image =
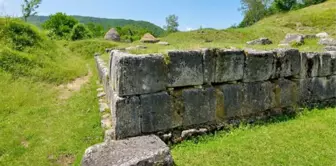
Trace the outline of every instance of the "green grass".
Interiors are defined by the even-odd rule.
[[[13,81],[9,75],[0,72],[0,94],[7,94],[5,95],[0,95],[0,126],[0,165],[54,165],[58,164],[66,154],[78,164],[86,148],[94,144],[102,141],[103,133],[100,124],[100,115],[99,117],[96,95],[96,77],[92,78],[89,84],[84,86],[79,93],[74,94],[71,98],[65,101],[58,100],[58,92],[53,85],[42,83],[33,82],[28,79],[20,79]],[[23,145],[28,143],[28,146]]]
[[[87,45],[87,50],[80,48],[85,46],[84,44],[70,47],[62,42],[49,40],[44,34],[35,27],[17,20],[6,18],[0,18],[0,43],[1,44],[0,53],[0,165],[65,165],[69,163],[80,165],[80,161],[86,148],[103,140],[103,132],[100,125],[100,115],[98,110],[97,93],[97,76],[93,59],[86,58],[96,49],[97,45]],[[61,90],[58,87],[59,84],[65,84],[88,73],[87,63],[93,72],[93,76],[87,84],[83,86],[79,92],[72,92],[72,96],[68,99],[60,99]],[[69,45],[74,45],[78,43],[71,43]],[[84,50],[79,52],[76,50]],[[25,36],[28,38],[21,38]]]
[[[173,157],[177,165],[185,166],[228,165],[293,165],[297,166],[302,165],[335,165],[336,161],[336,108],[330,108],[323,110],[314,110],[310,112],[306,111],[302,113],[299,117],[287,121],[252,127],[247,126],[243,126],[230,132],[219,132],[213,136],[206,136],[196,139],[187,141],[173,147],[172,152]]]

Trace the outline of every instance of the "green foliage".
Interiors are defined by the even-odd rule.
[[[31,16],[35,16],[37,14],[36,10],[39,6],[40,5],[42,0],[24,0],[24,4],[21,5],[22,10],[22,14],[25,21],[27,21],[27,18]]]
[[[242,22],[240,23],[238,27],[244,27],[252,25],[263,18],[268,15],[268,11],[267,7],[268,5],[268,1],[262,0],[241,0],[241,3],[242,5],[240,9],[244,14],[244,18]]]
[[[90,31],[91,31],[94,38],[96,38],[103,37],[105,33],[104,27],[102,25],[98,24],[97,24],[90,22],[91,23],[87,23],[86,25]]]
[[[273,10],[277,12],[284,12],[294,9],[297,4],[297,1],[295,0],[274,0],[273,4],[272,2],[272,8],[271,6],[272,10]]]
[[[70,39],[74,41],[75,40],[80,40],[85,39],[92,38],[92,32],[83,24],[76,24],[73,28],[71,33],[70,35]]]
[[[166,17],[166,26],[164,27],[165,29],[168,33],[177,32],[178,30],[179,23],[178,22],[178,16],[174,15],[168,15],[170,16]]]
[[[73,28],[78,22],[74,17],[66,15],[65,13],[60,13],[60,12],[53,15],[50,15],[48,20],[45,21],[42,26],[43,26],[43,28],[49,31],[49,36],[54,38],[61,39],[67,39]]]
[[[150,33],[150,31],[144,28],[139,27],[131,25],[125,25],[127,26],[120,27],[116,27],[116,29],[120,36],[122,41],[131,42],[135,41],[140,40],[142,36],[146,33]]]
[[[20,20],[16,19],[2,18],[0,18],[0,30],[1,28],[0,35],[0,39],[3,43],[3,44],[8,46],[13,49],[21,51],[31,47],[37,47],[41,45],[43,40],[43,38],[40,34],[37,28],[25,23]]]
[[[152,23],[145,21],[140,21],[121,19],[117,19],[97,18],[93,17],[77,16],[72,16],[76,19],[81,23],[86,24],[92,23],[97,25],[101,25],[104,29],[104,33],[113,27],[121,27],[129,25],[132,26],[142,29],[145,29],[155,36],[160,36],[164,35],[165,31],[160,27]],[[28,18],[28,22],[30,22],[38,26],[39,26],[49,19],[49,17],[47,16],[33,16]]]

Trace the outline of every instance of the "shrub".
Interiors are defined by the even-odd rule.
[[[1,31],[0,35],[0,39],[5,42],[6,45],[13,49],[17,50],[22,51],[28,47],[32,47],[41,45],[40,44],[43,39],[40,35],[37,28],[23,22],[24,21],[14,19],[4,18],[2,18],[0,23],[0,27]]]
[[[61,39],[67,39],[71,32],[73,28],[77,23],[78,25],[78,19],[77,21],[74,17],[66,15],[65,13],[57,13],[55,14],[50,16],[48,20],[42,25],[43,28],[49,31],[49,36],[54,38]]]
[[[76,40],[80,40],[90,38],[92,38],[92,32],[83,24],[76,24],[73,28],[70,35],[70,39],[74,41]]]

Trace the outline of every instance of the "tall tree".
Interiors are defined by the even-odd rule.
[[[271,0],[241,0],[241,7],[242,8],[238,9],[242,11],[244,15],[244,19],[243,20],[239,25],[239,27],[244,27],[249,26],[260,20],[266,16],[268,15],[268,9],[267,9],[270,5]]]
[[[39,6],[41,4],[42,0],[24,0],[24,2],[21,6],[22,10],[22,14],[25,21],[27,21],[27,18],[31,16],[33,16],[37,14],[36,10]]]
[[[297,0],[274,0],[273,5],[272,3],[272,8],[273,8],[277,11],[275,12],[280,12],[289,11],[293,9],[297,4]]]
[[[49,16],[49,19],[42,24],[42,27],[50,32],[48,34],[59,39],[66,39],[71,32],[73,28],[77,23],[78,25],[78,19],[77,21],[74,17],[66,15],[67,14],[59,12],[55,14]]]
[[[167,30],[166,31],[170,33],[173,32],[177,32],[178,30],[179,23],[178,22],[178,16],[174,15],[168,15],[170,16],[166,17],[166,23],[167,25],[163,28]]]

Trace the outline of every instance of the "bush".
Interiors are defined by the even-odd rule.
[[[29,47],[40,46],[41,43],[43,39],[40,35],[37,28],[23,22],[23,21],[19,20],[6,18],[2,18],[0,21],[0,30],[1,28],[0,36],[0,40],[5,42],[4,45],[6,45],[13,49],[21,51]]]
[[[73,28],[70,35],[70,39],[74,41],[76,40],[80,40],[90,38],[92,38],[92,32],[83,24],[76,24]]]
[[[57,13],[53,15],[50,15],[49,19],[42,25],[43,28],[49,31],[49,33],[48,33],[50,37],[58,39],[67,39],[71,32],[73,28],[77,23],[78,25],[78,19],[77,21],[74,17],[66,15],[65,13]]]

